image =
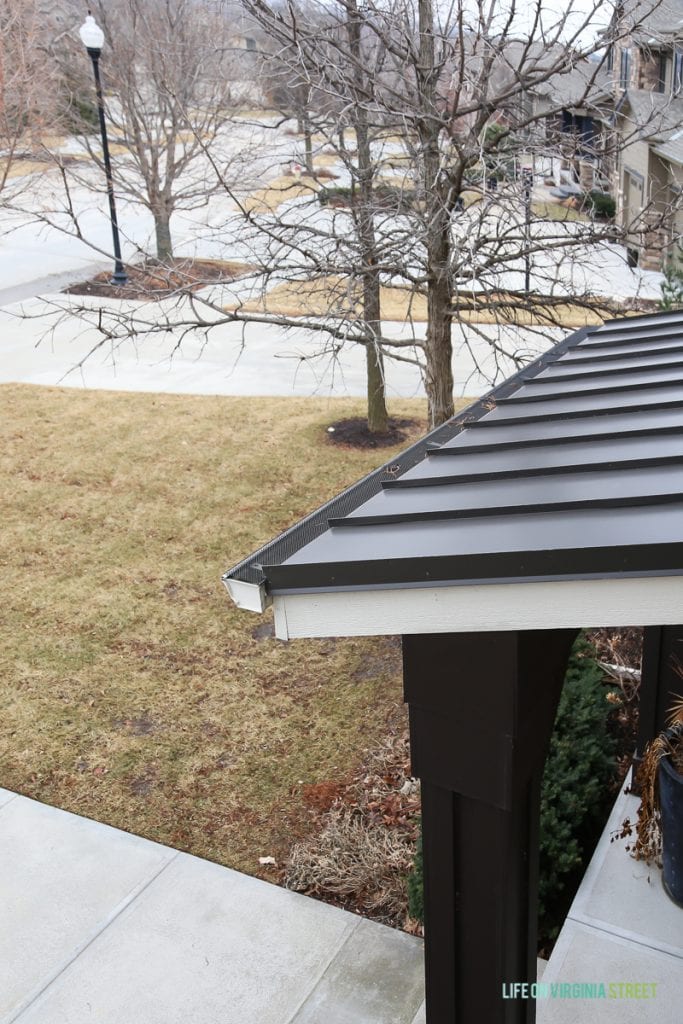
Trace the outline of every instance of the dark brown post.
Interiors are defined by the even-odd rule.
[[[504,998],[503,986],[536,980],[537,857],[540,780],[569,653],[576,630],[493,633],[416,635],[403,637],[405,698],[409,705],[413,770],[422,783],[427,1024],[529,1024],[536,1018],[534,1001]]]
[[[677,697],[683,697],[683,679],[680,674],[683,670],[683,626],[646,627],[644,631],[642,674],[639,698],[639,718],[635,765],[639,764],[646,745],[666,726],[666,719],[673,700]]]

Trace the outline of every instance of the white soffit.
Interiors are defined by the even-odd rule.
[[[683,575],[650,578],[582,579],[566,581],[523,582],[415,588],[280,594],[273,597],[276,636],[282,639],[321,637],[467,632],[611,626],[675,625],[683,621]]]

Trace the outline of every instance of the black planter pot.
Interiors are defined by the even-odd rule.
[[[663,872],[662,877],[664,888],[671,899],[678,905],[683,907],[683,776],[676,771],[669,756],[663,756],[659,764],[659,796],[661,819]]]

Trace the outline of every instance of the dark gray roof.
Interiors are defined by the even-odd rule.
[[[659,44],[670,45],[672,40],[683,36],[683,0],[622,0],[622,16],[625,25],[637,26],[635,36],[640,43],[648,43],[655,48]]]
[[[546,81],[535,87],[532,91],[548,97],[553,104],[569,108],[574,106],[590,108],[596,108],[605,113],[609,107],[613,106],[612,77],[605,67],[583,58],[571,70],[553,75]]]
[[[671,163],[683,166],[683,129],[679,129],[671,134],[669,138],[664,141],[653,146],[653,151],[659,156]]]
[[[627,130],[631,129],[636,131],[643,137],[652,141],[665,142],[679,137],[683,120],[683,96],[671,97],[665,94],[633,89],[629,89],[624,95],[619,106],[620,112],[627,122]]]
[[[627,318],[576,332],[438,430],[226,574],[230,578],[256,583],[264,579],[273,594],[305,589],[376,588],[455,582],[683,573],[683,311]]]

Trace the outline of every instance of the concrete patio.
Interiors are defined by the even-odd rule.
[[[89,1019],[102,1024],[324,1024],[420,1024],[424,1023],[422,941],[231,870],[0,789],[0,1024],[78,1024]],[[683,983],[683,913],[664,895],[659,875],[628,857],[623,842],[609,843],[624,817],[635,818],[637,799],[621,793],[543,976],[537,1018],[540,1024],[678,1024]],[[605,984],[605,998],[568,995],[565,986]],[[650,995],[636,997],[624,986],[647,985]],[[611,998],[609,985],[623,986]]]

